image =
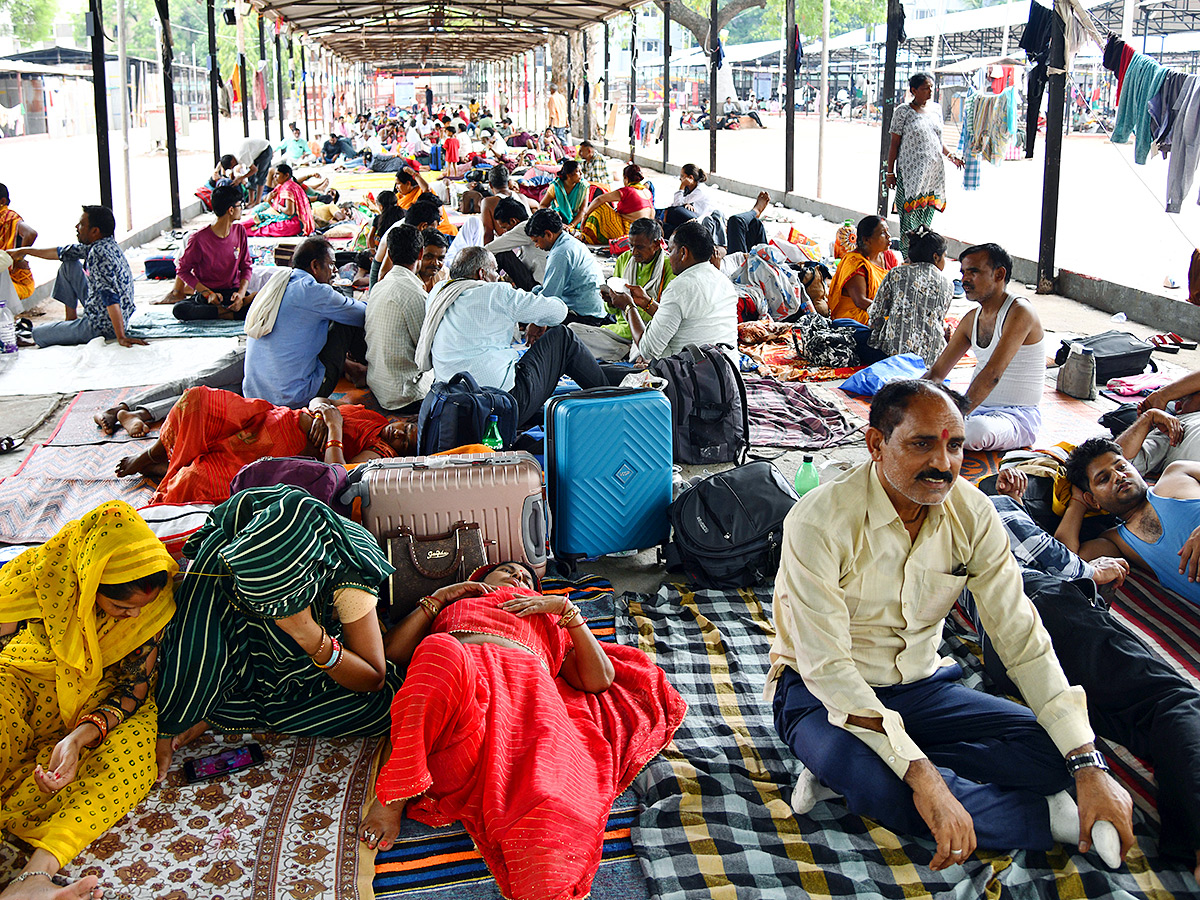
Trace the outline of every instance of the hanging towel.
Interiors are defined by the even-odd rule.
[[[1173,130],[1172,151],[1169,156],[1168,166],[1166,211],[1174,214],[1180,211],[1184,195],[1190,190],[1200,156],[1200,77],[1189,76],[1176,102],[1176,116]]]
[[[959,154],[964,161],[963,174],[963,185],[965,190],[970,191],[978,190],[980,185],[980,161],[978,156],[971,150],[973,139],[974,102],[977,94],[973,93],[964,98],[962,110],[960,139],[958,147]]]
[[[1152,59],[1140,53],[1135,53],[1127,70],[1121,99],[1111,139],[1115,143],[1127,143],[1131,134],[1136,134],[1134,156],[1136,164],[1145,165],[1153,137],[1153,128],[1148,109],[1150,99],[1157,94],[1168,71]]]

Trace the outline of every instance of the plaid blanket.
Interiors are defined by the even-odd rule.
[[[819,386],[800,383],[786,383],[766,378],[745,378],[750,424],[750,444],[755,447],[777,447],[797,449],[823,449],[852,440],[865,425],[865,421],[847,410],[830,391]]]
[[[657,595],[626,595],[618,605],[617,636],[622,643],[635,641],[663,667],[689,704],[688,715],[669,749],[646,768],[635,785],[646,806],[632,831],[653,896],[666,900],[843,897],[862,894],[899,900],[915,896],[967,898],[992,897],[1160,898],[1196,890],[1190,875],[1159,860],[1144,816],[1136,815],[1137,844],[1120,872],[1097,869],[1098,860],[1059,847],[1051,852],[978,852],[962,866],[935,873],[927,867],[933,855],[932,841],[899,836],[871,821],[851,814],[840,800],[818,803],[808,816],[795,816],[789,802],[800,766],[776,735],[769,705],[761,699],[773,629],[770,617],[770,589],[733,592],[695,591],[666,584]],[[982,686],[978,647],[964,640],[950,619],[942,652],[963,664],[966,685]]]

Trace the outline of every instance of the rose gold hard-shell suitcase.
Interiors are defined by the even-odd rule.
[[[535,458],[527,452],[506,452],[490,454],[469,454],[373,460],[356,468],[349,476],[348,488],[340,497],[348,506],[355,496],[361,498],[362,523],[377,538],[393,535],[405,525],[419,538],[447,534],[458,521],[480,524],[490,564],[513,560],[526,562],[542,575],[546,569],[548,524],[542,471]]]

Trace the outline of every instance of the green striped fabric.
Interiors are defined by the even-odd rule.
[[[315,666],[292,639],[272,621],[308,609],[329,634],[341,638],[342,630],[334,612],[333,595],[340,587],[357,586],[373,592],[392,570],[372,536],[361,526],[344,519],[301,489],[283,486],[244,490],[212,511],[208,522],[186,543],[183,553],[194,561],[176,592],[177,613],[165,632],[160,657],[157,696],[161,735],[179,734],[201,720],[224,732],[270,731],[309,735],[375,735],[388,731],[390,701],[401,680],[399,670],[389,663],[385,689],[372,693],[351,692]]]

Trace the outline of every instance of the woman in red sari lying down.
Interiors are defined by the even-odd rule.
[[[539,595],[537,577],[524,564],[511,562],[478,570],[469,581],[437,590],[384,638],[388,657],[408,666],[405,679],[392,704],[391,752],[378,775],[375,801],[364,819],[360,836],[370,847],[389,848],[396,839],[404,812],[433,827],[461,820],[492,873],[503,896],[515,900],[555,900],[587,896],[601,859],[604,832],[612,802],[670,740],[687,706],[661,670],[638,648],[598,643],[577,607],[564,598]]]
[[[245,398],[231,392],[199,386],[188,389],[168,414],[154,443],[137,455],[123,458],[115,469],[118,476],[143,475],[161,478],[150,504],[220,503],[230,498],[230,482],[245,464],[267,457],[311,456],[329,463],[352,463],[410,453],[415,442],[414,428],[403,423],[395,424],[376,412],[359,405],[336,405],[325,398],[315,398],[305,410],[276,406],[264,400]]]

